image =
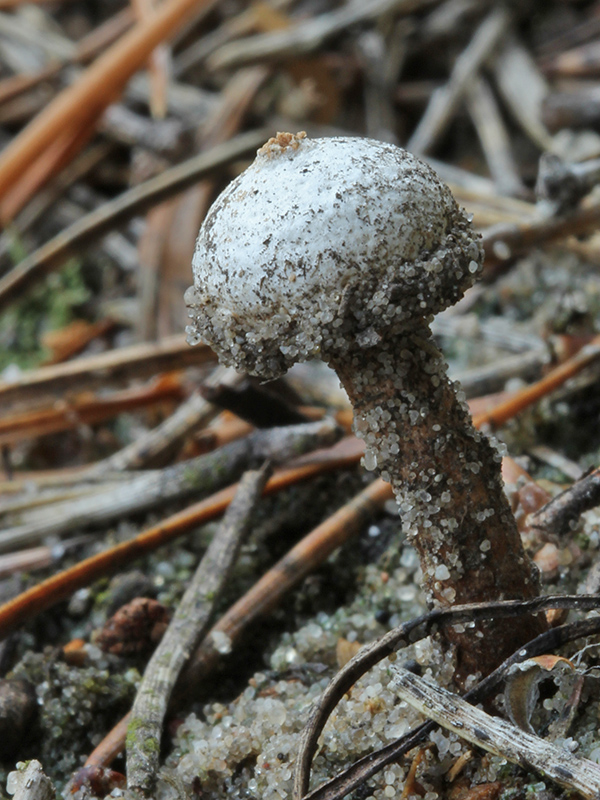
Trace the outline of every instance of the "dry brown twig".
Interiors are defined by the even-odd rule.
[[[567,534],[580,518],[581,514],[597,506],[600,502],[600,468],[595,468],[575,482],[572,486],[550,500],[544,507],[530,515],[528,522],[531,527],[550,533],[561,535]]]
[[[155,507],[165,502],[188,497],[195,493],[213,492],[225,484],[235,481],[246,469],[255,467],[266,459],[281,463],[296,455],[333,444],[342,435],[339,427],[331,420],[257,431],[214,452],[158,470],[151,470],[134,473],[107,487],[94,486],[78,498],[50,503],[44,506],[21,511],[11,526],[9,519],[0,535],[0,552],[38,542],[47,535],[64,533],[90,525],[98,525]]]
[[[99,577],[112,573],[145,553],[149,552],[196,527],[221,515],[230,502],[236,489],[233,485],[191,506],[143,532],[132,539],[86,559],[70,568],[49,578],[0,606],[0,637],[4,636],[24,621],[36,614],[51,607],[78,589],[88,585]],[[360,457],[362,450],[353,440],[343,441],[331,453],[325,452],[319,457],[315,454],[306,462],[281,470],[270,479],[265,489],[266,494],[276,492],[292,484],[329,471],[354,466]],[[382,484],[385,489],[385,497],[389,498],[389,486]]]
[[[503,7],[496,7],[479,26],[467,48],[457,58],[448,83],[434,94],[416,129],[407,143],[407,149],[416,154],[421,155],[429,151],[445,129],[452,118],[460,101],[463,99],[480,68],[506,32],[512,20],[507,9]]]
[[[196,650],[185,669],[178,684],[174,701],[175,705],[199,692],[203,682],[223,657],[214,645],[213,635],[226,636],[234,647],[251,624],[277,606],[283,596],[319,565],[336,549],[351,538],[359,534],[365,524],[375,516],[392,496],[390,486],[377,479],[352,500],[311,532],[297,544],[279,561],[242,597],[219,619]],[[124,744],[129,715],[107,735],[105,741],[91,754],[86,763],[105,766],[121,750]]]
[[[394,687],[400,697],[414,708],[443,727],[456,733],[463,739],[486,751],[499,756],[519,765],[533,769],[568,789],[576,791],[589,800],[593,800],[600,795],[600,767],[592,761],[575,756],[566,749],[520,729],[515,725],[490,715],[456,696],[399,666],[393,665]]]
[[[287,29],[257,35],[224,45],[210,56],[208,60],[209,67],[213,70],[228,69],[254,63],[289,58],[309,53],[315,50],[330,38],[352,25],[364,21],[369,21],[392,14],[397,15],[406,15],[432,4],[433,0],[377,0],[364,5],[346,6],[296,24]]]
[[[0,408],[5,412],[18,406],[20,412],[29,405],[51,404],[62,395],[104,385],[109,381],[120,382],[136,377],[143,377],[195,365],[201,365],[215,361],[210,348],[199,348],[193,355],[183,336],[176,335],[157,342],[133,345],[78,359],[25,372],[14,381],[0,381]]]
[[[90,425],[109,419],[129,410],[139,409],[182,400],[184,393],[181,379],[178,375],[166,374],[140,388],[128,389],[121,392],[115,392],[109,397],[91,396],[87,393],[60,401],[56,401],[51,407],[22,413],[10,413],[0,418],[0,446],[13,444],[19,441],[75,428],[79,425]]]
[[[218,409],[204,398],[199,392],[195,392],[185,401],[160,425],[141,436],[135,441],[103,460],[90,467],[87,473],[98,475],[107,474],[113,471],[135,470],[156,462],[164,453],[169,451],[191,433],[206,424],[218,413]],[[206,380],[204,385],[210,386],[220,384],[231,386],[237,385],[243,377],[231,369],[216,368]]]

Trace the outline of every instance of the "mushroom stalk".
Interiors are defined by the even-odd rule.
[[[371,348],[356,347],[342,358],[330,358],[329,365],[336,370],[354,408],[356,434],[366,442],[365,468],[377,471],[393,485],[406,537],[419,554],[427,598],[443,606],[492,600],[529,598],[538,595],[537,570],[526,555],[501,482],[500,467],[501,457],[485,436],[473,427],[466,403],[446,376],[446,365],[427,324]],[[485,637],[450,626],[443,635],[457,646],[457,677],[464,680],[470,673],[491,671],[509,653],[544,630],[543,620],[531,616],[517,629],[505,620],[484,624]]]

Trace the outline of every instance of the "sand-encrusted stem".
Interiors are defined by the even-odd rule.
[[[430,600],[443,606],[496,599],[527,599],[538,594],[537,570],[524,552],[515,521],[502,488],[499,468],[501,457],[485,437],[472,426],[466,405],[446,375],[446,365],[426,326],[385,342],[385,348],[357,349],[342,359],[331,358],[330,363],[340,378],[354,407],[356,433],[366,441],[365,465],[391,482],[396,496],[405,533],[419,553],[424,585]],[[505,655],[542,631],[540,621],[530,616],[516,632],[514,624],[504,620],[473,629],[451,625],[444,636],[457,645],[457,676],[462,680],[477,671],[489,673]]]
[[[365,139],[340,138],[309,140],[302,134],[279,134],[259,150],[256,161],[223,192],[209,212],[199,234],[194,261],[194,284],[185,295],[193,323],[188,329],[190,343],[202,340],[211,345],[224,363],[267,380],[280,376],[295,362],[319,357],[336,369],[356,410],[356,429],[368,445],[364,464],[391,481],[400,504],[403,523],[419,552],[429,599],[447,605],[457,602],[533,597],[538,590],[534,570],[525,554],[501,487],[499,456],[472,426],[465,407],[457,398],[428,329],[432,315],[457,301],[479,273],[483,256],[479,240],[448,189],[428,166],[396,146]],[[517,631],[504,621],[483,631],[446,631],[446,637],[457,644],[460,676],[476,671],[487,672],[543,626],[533,617]]]

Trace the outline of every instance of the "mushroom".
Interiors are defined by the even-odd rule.
[[[432,315],[457,301],[474,281],[482,265],[482,248],[469,220],[432,169],[407,152],[391,144],[360,138],[309,139],[303,134],[279,134],[260,149],[253,164],[226,188],[211,208],[199,232],[193,263],[194,285],[185,293],[189,312],[188,342],[207,342],[225,364],[267,380],[279,377],[295,362],[319,357],[335,370],[353,405],[355,433],[365,441],[364,465],[393,485],[406,537],[418,550],[428,602],[445,606],[458,603],[534,597],[538,592],[537,571],[526,555],[502,486],[499,452],[473,427],[463,395],[446,377],[446,364],[429,331]],[[530,616],[517,630],[511,621],[499,620],[468,631],[449,628],[443,635],[456,645],[458,679],[478,671],[487,673],[516,648],[543,630],[543,620]]]

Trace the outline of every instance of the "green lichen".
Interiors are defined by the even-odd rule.
[[[150,755],[158,752],[160,748],[158,740],[156,737],[147,737],[142,744],[143,751]]]
[[[136,743],[139,729],[144,725],[140,719],[135,717],[130,720],[127,728],[126,741],[126,748],[129,749]]]

